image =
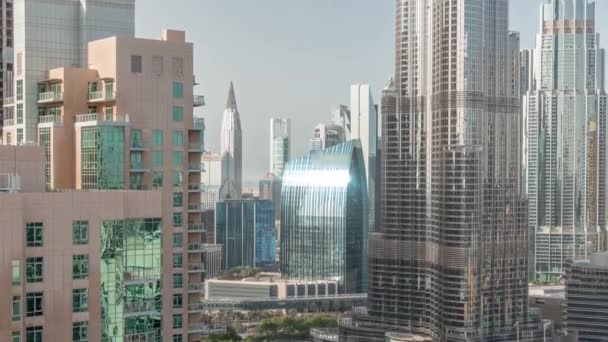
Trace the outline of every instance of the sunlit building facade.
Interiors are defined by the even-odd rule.
[[[316,126],[314,130],[313,137],[309,141],[309,151],[317,151],[325,149],[342,143],[346,141],[346,138],[343,126],[339,124],[333,123],[321,123]]]
[[[605,75],[605,52],[600,47],[600,36],[595,30],[596,15],[594,1],[580,0],[545,0],[541,5],[540,31],[536,38],[536,48],[527,54],[527,64],[522,72],[529,77],[528,89],[523,99],[526,134],[525,150],[527,154],[525,173],[529,200],[530,260],[530,273],[537,278],[545,280],[557,280],[562,276],[564,260],[574,258],[585,258],[591,254],[606,249],[606,167],[606,116],[608,112],[604,81]]]
[[[285,165],[290,158],[290,151],[291,119],[271,118],[270,121],[270,167],[269,172],[279,177],[282,176]]]
[[[368,218],[368,199],[364,160],[361,145],[357,139],[319,151],[314,151],[303,157],[289,162],[284,173],[281,198],[280,269],[284,277],[291,279],[313,280],[332,279],[339,282],[343,291],[349,293],[365,292],[367,280],[367,240]]]

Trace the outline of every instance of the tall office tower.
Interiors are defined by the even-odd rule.
[[[342,292],[349,293],[365,292],[367,284],[368,197],[366,183],[364,158],[359,140],[353,140],[319,151],[313,151],[301,158],[293,160],[288,163],[284,174],[281,198],[280,269],[284,277],[311,281],[332,279],[338,281]]]
[[[349,139],[358,139],[361,143],[364,156],[367,181],[367,186],[369,197],[369,208],[370,212],[369,217],[370,222],[369,225],[371,231],[375,230],[376,220],[376,180],[378,177],[377,160],[376,162],[377,150],[378,126],[378,109],[373,100],[369,85],[365,84],[355,84],[351,86],[351,106],[350,110],[351,120],[351,131]]]
[[[345,142],[345,137],[344,130],[342,126],[334,123],[321,123],[315,127],[313,138],[309,139],[309,150],[311,151],[322,150],[336,145]]]
[[[0,3],[0,37],[0,64],[0,104],[4,105],[2,100],[6,97],[11,97],[12,92],[13,66],[13,44],[14,40],[13,21],[13,0],[2,0]],[[2,132],[3,126],[4,110],[0,107],[0,145],[2,142]]]
[[[606,249],[606,129],[607,99],[604,86],[604,50],[599,48],[599,35],[595,31],[595,3],[584,0],[545,0],[541,5],[541,31],[537,36],[537,46],[534,52],[534,87],[529,90],[524,98],[527,133],[527,185],[529,201],[529,223],[533,241],[531,268],[537,279],[556,280],[563,274],[563,263],[567,258],[586,257],[592,253]]]
[[[208,210],[215,210],[215,204],[219,199],[219,195],[222,182],[222,161],[221,157],[218,153],[204,152],[202,159],[201,186],[201,204]]]
[[[242,190],[242,135],[240,117],[237,106],[233,84],[231,81],[226,108],[224,112],[223,117],[221,140],[221,149],[220,154],[222,161],[222,171],[220,193],[220,199],[236,199],[240,198]]]
[[[229,270],[238,266],[260,267],[274,266],[276,258],[276,240],[274,202],[267,200],[262,200],[251,198],[235,199],[228,199],[217,202],[215,216],[215,243],[222,246],[222,270]]]
[[[270,200],[274,202],[275,208],[275,214],[276,220],[280,220],[280,203],[282,183],[282,179],[271,173],[267,173],[259,182],[259,198],[263,200]]]
[[[522,96],[525,96],[527,92],[536,87],[534,80],[534,68],[533,59],[534,49],[522,49],[520,52],[520,82],[521,86],[520,88]]]
[[[568,333],[573,334],[578,334],[578,341],[585,342],[593,342],[604,341],[608,335],[608,314],[605,310],[608,305],[608,254],[604,252],[592,254],[588,259],[567,260],[564,264],[566,292],[566,303],[564,312],[564,319]]]
[[[4,99],[5,117],[10,123],[5,126],[4,141],[14,144],[37,141],[37,133],[39,112],[43,110],[38,104],[38,100],[48,100],[39,96],[38,83],[47,80],[47,70],[59,67],[87,67],[87,44],[92,41],[112,36],[134,37],[134,0],[66,0],[58,1],[36,0],[14,0],[14,83],[9,87],[14,87],[11,97]]]
[[[193,117],[193,108],[204,104],[201,97],[193,95],[193,45],[186,41],[185,32],[165,30],[160,40],[134,38],[125,36],[105,38],[88,44],[87,68],[62,67],[49,70],[37,85],[36,103],[39,109],[36,124],[39,144],[44,148],[44,181],[47,188],[53,190],[135,190],[158,189],[162,196],[162,210],[156,214],[162,216],[162,248],[163,260],[170,260],[162,263],[162,318],[162,340],[199,338],[203,330],[199,308],[188,308],[199,304],[204,272],[202,261],[204,227],[201,223],[204,209],[201,203],[201,131]],[[130,334],[118,323],[108,333],[112,339],[123,341],[123,334]],[[160,339],[158,335],[150,335],[150,339]],[[112,315],[122,315],[118,308]]]
[[[429,0],[396,0],[396,71],[397,114],[387,113],[382,120],[383,157],[382,164],[382,225],[369,236],[369,285],[367,313],[357,311],[340,320],[340,341],[384,341],[385,332],[415,333],[439,341],[515,341],[517,332],[527,317],[527,230],[525,222],[526,202],[518,187],[521,170],[519,93],[513,93],[512,80],[512,51],[508,28],[508,0],[473,0],[467,1]]]
[[[282,176],[284,167],[290,158],[290,138],[291,132],[290,123],[290,119],[270,118],[270,172],[279,177]]]
[[[345,140],[350,140],[351,132],[351,113],[349,109],[346,105],[340,105],[332,109],[332,122],[341,126],[344,130]]]

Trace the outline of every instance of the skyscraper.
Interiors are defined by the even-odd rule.
[[[345,137],[344,130],[342,126],[334,123],[319,123],[315,128],[313,136],[309,141],[309,151],[322,150],[342,143],[345,142]]]
[[[332,109],[332,122],[333,122],[343,127],[344,133],[346,140],[349,140],[351,135],[351,113],[347,105],[340,105]]]
[[[279,177],[282,176],[285,165],[290,158],[290,136],[291,134],[290,119],[270,118],[270,168],[269,172]]]
[[[0,76],[0,102],[3,106],[3,99],[6,97],[12,97],[13,63],[13,44],[14,40],[13,19],[13,0],[2,0],[0,3],[0,33],[3,38],[0,44],[0,72],[2,73]],[[0,108],[0,144],[2,141],[2,133],[4,113],[3,108]]]
[[[312,151],[304,157],[290,161],[287,165],[283,179],[281,198],[280,266],[282,275],[290,279],[321,280],[333,279],[338,281],[343,292],[365,292],[367,284],[367,242],[368,220],[368,198],[366,183],[364,158],[359,140],[352,140],[320,151]]]
[[[220,192],[220,199],[225,199],[230,198],[235,199],[240,198],[242,189],[242,135],[240,117],[237,106],[233,83],[231,81],[226,108],[224,112],[223,117],[221,140],[221,149],[220,154],[222,161],[222,174]]]
[[[49,69],[60,67],[87,67],[87,44],[92,41],[112,36],[133,37],[135,29],[134,20],[135,0],[68,0],[58,1],[36,0],[14,0],[14,70],[12,84],[5,87],[14,89],[4,103],[6,124],[4,130],[9,132],[9,137],[4,133],[4,141],[13,144],[37,141],[37,129],[39,112],[38,101],[38,83],[45,80]]]
[[[595,31],[595,2],[584,0],[545,0],[541,5],[541,30],[537,37],[537,46],[533,53],[533,87],[526,93],[524,100],[527,131],[527,188],[529,200],[529,222],[531,235],[531,272],[541,279],[556,280],[563,274],[563,261],[569,258],[578,257],[584,258],[592,253],[606,249],[606,131],[607,99],[604,86],[604,50],[599,47],[599,35]]]
[[[395,80],[397,99],[396,113],[385,113],[382,122],[382,209],[381,226],[369,236],[369,285],[367,313],[357,312],[340,320],[340,341],[384,341],[385,332],[415,333],[437,341],[514,341],[521,324],[527,317],[527,233],[525,221],[526,203],[519,187],[521,159],[521,121],[519,90],[514,92],[512,63],[514,37],[510,37],[508,29],[508,0],[433,1],[423,0],[397,0]]]

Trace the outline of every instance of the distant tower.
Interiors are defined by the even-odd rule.
[[[242,135],[240,117],[237,106],[233,84],[231,81],[226,108],[223,115],[222,133],[221,142],[222,173],[220,193],[220,199],[230,198],[235,199],[240,197],[242,188]]]
[[[332,121],[337,124],[343,127],[345,137],[346,141],[351,139],[351,113],[347,105],[340,105],[332,109]]]
[[[313,138],[309,139],[309,150],[312,151],[319,150],[323,150],[342,143],[346,141],[343,126],[333,123],[321,123],[315,127],[314,134]]]
[[[290,155],[290,136],[291,132],[290,127],[290,119],[270,118],[270,168],[269,172],[279,177],[282,176],[285,164],[289,161]]]

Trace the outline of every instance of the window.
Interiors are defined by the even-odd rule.
[[[84,321],[86,322],[74,322],[73,325],[73,336],[72,341],[75,342],[88,342],[88,322]]]
[[[132,55],[131,58],[131,72],[134,73],[142,73],[142,56],[138,55]]]
[[[175,130],[173,133],[173,145],[179,147],[183,146],[184,140],[183,131],[179,130]]]
[[[28,327],[26,330],[26,342],[43,342],[43,327],[41,326],[36,326],[34,327]]]
[[[182,227],[183,223],[183,217],[182,213],[173,213],[173,226],[176,227]]]
[[[173,97],[176,98],[183,98],[183,83],[181,82],[173,82]]]
[[[173,342],[183,342],[182,335],[173,335]],[[175,328],[178,329],[180,328]]]
[[[156,76],[161,76],[163,72],[163,64],[164,64],[162,56],[153,56],[152,59],[152,70],[153,74],[158,75]]]
[[[23,128],[18,128],[17,131],[17,144],[20,145],[24,143],[23,130]]]
[[[88,238],[89,240],[88,231],[88,221],[73,221],[72,225],[73,235],[73,244],[76,245],[84,245],[88,244]]]
[[[21,285],[21,260],[17,259],[11,261],[12,284],[12,286],[17,286]]]
[[[131,146],[135,148],[144,148],[143,137],[141,129],[132,129],[131,132]]]
[[[104,119],[107,121],[113,121],[114,112],[114,108],[112,107],[105,107],[104,110]]]
[[[184,59],[180,57],[173,57],[172,60],[172,66],[173,76],[177,78],[182,78],[184,73]]]
[[[183,326],[183,319],[181,314],[176,314],[174,315],[173,316],[173,329],[181,329]]]
[[[34,257],[26,259],[26,280],[28,283],[43,282],[43,257]]]
[[[173,274],[173,288],[177,289],[181,289],[183,286],[183,275],[180,273],[175,273],[177,274]]]
[[[183,193],[179,192],[175,192],[177,193],[173,193],[173,207],[182,207],[183,205]]]
[[[88,269],[89,265],[88,264],[89,260],[88,255],[74,255],[73,258],[73,279],[87,279],[88,277]]]
[[[158,146],[162,146],[163,144],[163,131],[159,129],[154,129],[153,132],[153,145]]]
[[[23,105],[22,103],[18,103],[16,107],[16,124],[22,124],[23,122]]]
[[[12,332],[12,342],[21,342],[21,336],[20,332],[16,331],[17,332]]]
[[[31,293],[27,293],[26,298],[26,316],[29,317],[39,316],[43,315],[43,292],[33,292]]]
[[[16,83],[16,100],[18,101],[22,101],[23,99],[23,80],[17,80]]]
[[[26,247],[43,247],[43,223],[26,223]]]
[[[181,248],[183,245],[183,237],[182,233],[174,233],[173,236],[173,248]]]
[[[176,253],[174,253],[173,256],[173,267],[176,268],[182,268],[183,266],[183,258],[182,254]]]
[[[162,187],[163,185],[163,172],[161,171],[154,171],[153,174],[153,186],[156,187]]]
[[[182,294],[173,294],[173,308],[176,309],[182,308],[183,303]]]
[[[80,289],[73,289],[73,312],[86,312],[88,309],[88,289],[84,288]]]
[[[174,168],[179,169],[181,169],[183,166],[183,152],[173,152],[173,164]]]
[[[183,120],[183,107],[179,106],[174,106],[172,112],[173,121],[176,122],[182,122]]]
[[[154,151],[152,152],[153,166],[156,167],[162,167],[163,165],[163,152],[161,151]]]
[[[15,321],[19,321],[21,318],[21,297],[19,296],[13,296],[12,299],[12,320]]]
[[[175,172],[173,176],[173,186],[177,187],[182,186],[183,177],[182,176],[182,172]]]

